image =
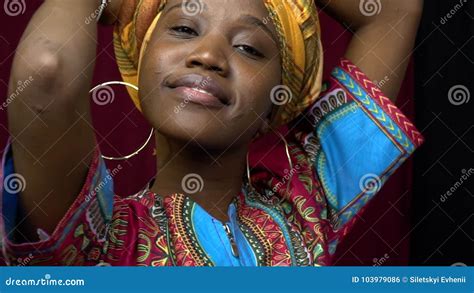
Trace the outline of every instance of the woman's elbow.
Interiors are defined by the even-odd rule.
[[[48,106],[53,98],[61,92],[60,88],[61,78],[61,62],[60,57],[55,50],[48,48],[43,48],[40,46],[33,46],[29,48],[22,47],[18,49],[16,54],[11,73],[9,92],[9,97],[14,97],[16,101],[12,100],[13,103],[17,102],[27,106],[38,114],[42,113]]]

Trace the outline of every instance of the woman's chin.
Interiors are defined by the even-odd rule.
[[[240,131],[226,127],[222,124],[214,122],[209,124],[194,122],[191,120],[181,121],[173,121],[169,120],[155,128],[161,135],[175,143],[185,146],[195,146],[207,151],[207,152],[220,151],[225,151],[232,148],[241,147],[247,144],[247,135],[240,135]]]
[[[249,125],[240,119],[230,119],[228,113],[223,112],[223,110],[217,112],[200,105],[188,104],[184,107],[178,109],[176,104],[172,103],[166,105],[162,103],[160,108],[156,105],[142,105],[144,110],[144,114],[149,123],[162,135],[183,145],[190,144],[195,144],[207,150],[223,150],[243,146],[248,144],[257,130],[258,125]],[[152,110],[155,106],[156,110]]]

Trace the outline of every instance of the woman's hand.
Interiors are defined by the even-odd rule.
[[[359,67],[374,81],[384,81],[382,91],[393,100],[397,97],[400,87],[405,75],[407,66],[411,56],[423,7],[423,0],[315,0],[321,9],[335,18],[355,34],[346,52],[345,56]]]

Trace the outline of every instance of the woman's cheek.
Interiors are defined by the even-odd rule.
[[[271,106],[271,102],[270,95],[273,84],[269,79],[264,76],[259,75],[247,84],[251,85],[248,87],[252,96],[253,101],[252,102],[254,110],[260,115],[265,114]]]

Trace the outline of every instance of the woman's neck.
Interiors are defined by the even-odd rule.
[[[232,149],[216,151],[209,151],[196,144],[185,144],[168,139],[157,133],[156,145],[157,155],[157,172],[154,183],[150,190],[162,196],[165,196],[176,193],[182,193],[188,196],[214,217],[224,222],[228,220],[227,211],[228,207],[232,200],[241,190],[243,176],[246,166],[246,160],[247,148],[237,149],[239,150]]]

